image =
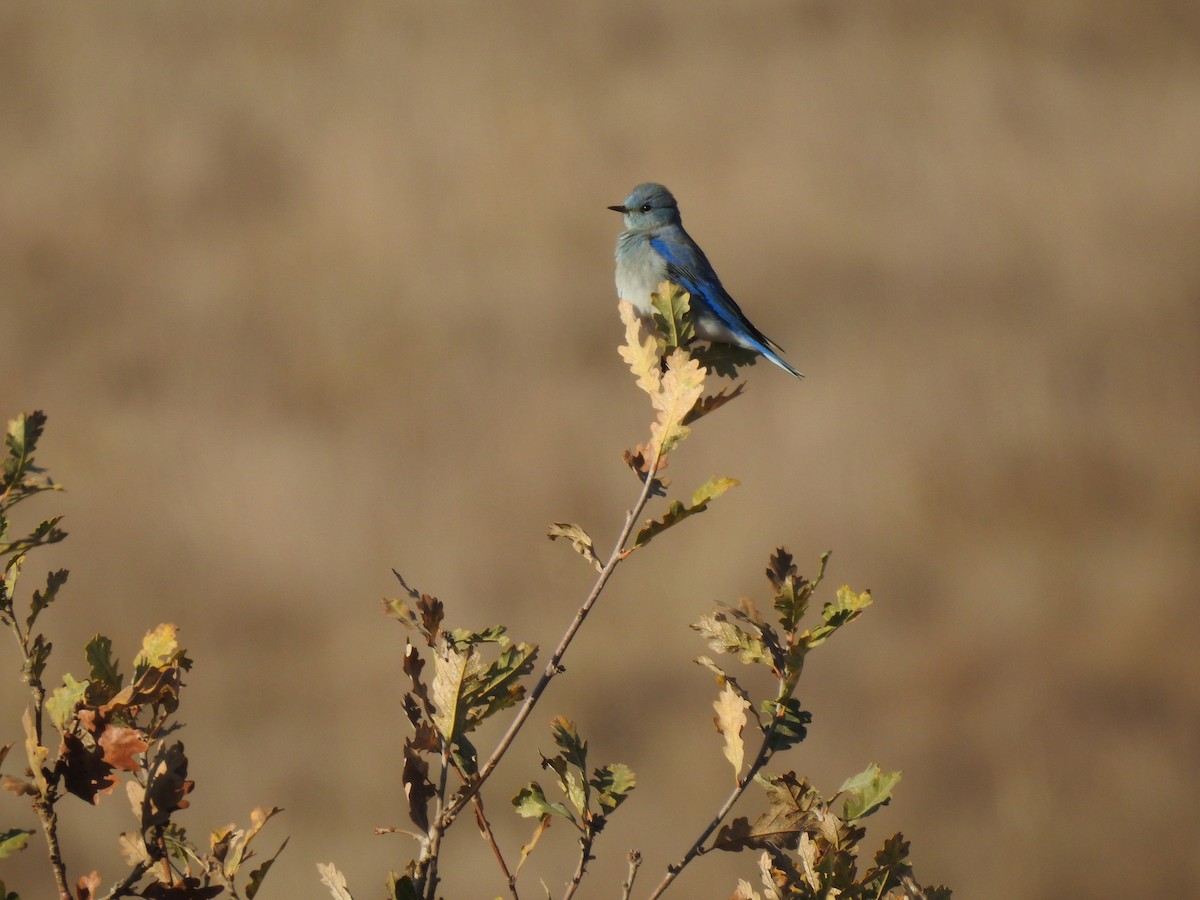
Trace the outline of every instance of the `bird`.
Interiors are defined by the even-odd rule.
[[[688,292],[693,323],[697,336],[706,341],[735,345],[756,352],[797,378],[804,376],[779,355],[784,350],[751,323],[725,288],[704,253],[683,227],[676,199],[664,185],[648,182],[636,186],[622,204],[607,207],[623,215],[624,230],[618,237],[616,248],[616,285],[618,297],[629,302],[643,319],[653,317],[651,295],[663,281],[670,281]]]

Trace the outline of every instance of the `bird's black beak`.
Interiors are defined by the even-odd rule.
[[[624,214],[628,212],[627,206],[622,205],[616,205],[612,206],[608,206],[607,208],[614,211]]]

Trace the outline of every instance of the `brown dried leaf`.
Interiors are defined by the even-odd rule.
[[[648,447],[644,444],[640,444],[632,450],[628,449],[623,452],[623,460],[634,472],[643,484],[649,475],[650,466],[652,459]],[[650,496],[665,496],[665,489],[670,483],[670,479],[661,477],[661,473],[668,465],[669,459],[660,459],[656,476],[651,488]]]
[[[554,817],[550,815],[545,815],[539,821],[534,829],[530,840],[520,848],[520,857],[514,875],[518,874],[528,858],[535,848],[541,837],[549,828]]]
[[[721,389],[717,394],[701,397],[683,418],[683,424],[687,425],[714,411],[742,394],[746,386],[746,382],[740,382],[730,390],[729,386]]]
[[[78,900],[92,900],[96,897],[102,881],[101,877],[98,871],[94,870],[89,874],[79,878],[77,884],[76,889]]]
[[[155,825],[165,824],[175,810],[185,808],[190,804],[183,798],[194,788],[194,782],[187,779],[188,763],[182,742],[177,742],[160,751],[149,771],[149,779],[144,796],[140,814],[143,831]]]
[[[18,779],[11,776],[5,775],[0,780],[0,789],[10,792],[18,796],[24,795],[37,796],[37,788],[32,784],[22,779]]]
[[[440,751],[441,746],[437,731],[429,722],[421,721],[414,726],[414,734],[410,741],[415,750],[425,753],[436,753]]]
[[[776,591],[780,590],[785,580],[789,577],[796,578],[799,572],[793,561],[793,555],[781,547],[776,549],[769,559],[766,574],[772,586]]]
[[[88,747],[77,735],[65,734],[63,739],[59,762],[63,775],[63,783],[67,791],[90,803],[97,804],[101,794],[111,793],[119,781],[112,768],[103,758],[103,751],[97,746]]]
[[[99,737],[98,743],[102,753],[102,760],[114,769],[129,772],[136,772],[142,768],[142,763],[134,756],[145,752],[150,745],[139,730],[132,728],[108,725]]]
[[[193,877],[185,877],[180,881],[169,884],[161,882],[156,882],[145,888],[141,896],[150,900],[210,900],[224,892],[224,887],[220,885],[205,886],[199,878]]]
[[[402,784],[408,803],[409,817],[422,832],[429,831],[428,803],[436,794],[436,789],[428,777],[429,766],[426,760],[421,757],[410,741],[406,741],[404,748],[404,765],[402,771]]]
[[[551,541],[561,537],[570,540],[574,550],[590,562],[597,572],[601,571],[603,566],[594,549],[593,540],[581,526],[571,523],[552,523],[547,534]]]
[[[172,661],[160,666],[153,666],[143,671],[135,683],[122,689],[107,703],[98,709],[98,715],[103,718],[108,718],[113,712],[125,712],[132,716],[136,716],[138,710],[142,705],[153,704],[160,705],[173,712],[177,707],[182,674],[181,664],[177,661]],[[147,635],[148,640],[154,631]]]

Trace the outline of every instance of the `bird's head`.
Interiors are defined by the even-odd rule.
[[[679,222],[680,218],[676,200],[667,188],[658,183],[644,183],[635,187],[622,205],[610,206],[609,209],[623,214],[625,227],[629,230],[647,230]]]

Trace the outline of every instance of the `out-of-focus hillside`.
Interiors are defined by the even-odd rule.
[[[688,625],[712,602],[763,592],[767,553],[785,543],[809,569],[832,547],[831,581],[874,590],[878,607],[810,662],[801,696],[815,721],[793,764],[828,791],[873,760],[905,774],[874,834],[905,830],[922,880],[948,882],[962,898],[1186,896],[1200,885],[1198,595],[1200,528],[1200,10],[1193,3],[913,4],[196,4],[10,5],[0,16],[0,414],[44,407],[51,419],[39,459],[69,488],[38,511],[64,511],[71,538],[32,567],[69,566],[72,578],[46,623],[56,632],[51,677],[82,669],[82,643],[102,629],[130,660],[145,629],[172,620],[197,663],[183,698],[195,801],[182,818],[198,836],[263,804],[287,808],[275,831],[294,835],[266,884],[271,897],[323,897],[313,864],[335,860],[366,898],[411,848],[371,827],[404,823],[400,781],[402,633],[379,612],[396,567],[464,624],[507,623],[517,638],[553,645],[590,582],[577,557],[542,537],[549,521],[580,521],[607,545],[635,491],[619,451],[641,439],[649,413],[619,359],[611,251],[620,220],[606,209],[641,180],[665,181],[732,294],[809,378],[756,366],[747,395],[701,424],[671,466],[680,488],[723,473],[744,484],[623,568],[488,797],[501,840],[515,855],[529,828],[503,811],[517,785],[534,777],[552,713],[576,717],[597,761],[626,761],[641,781],[600,841],[588,896],[615,896],[632,845],[645,853],[647,886],[685,848],[728,790],[729,773],[711,725],[712,680],[687,660],[703,649]],[[71,874],[120,872],[114,834],[132,824],[121,796],[95,810],[63,808]],[[503,892],[488,850],[466,823],[451,839],[447,897],[492,897]],[[700,859],[680,881],[678,895],[723,897],[756,869],[750,856]],[[16,656],[0,652],[0,743],[21,740]],[[555,828],[530,864],[553,888],[571,874],[575,842]],[[40,846],[0,869],[9,887],[35,898],[51,892]],[[27,825],[23,800],[5,796],[3,822]]]

